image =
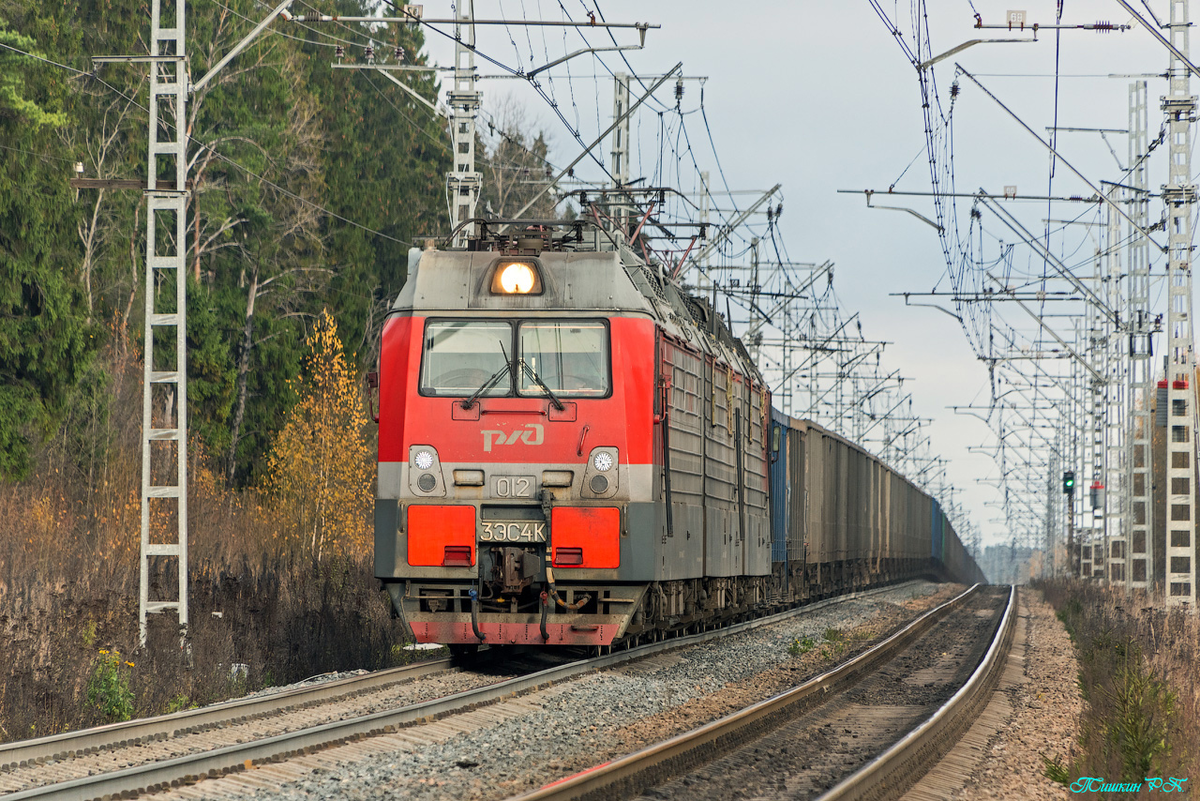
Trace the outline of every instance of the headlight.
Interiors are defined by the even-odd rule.
[[[430,451],[422,450],[415,455],[414,460],[416,467],[422,470],[427,470],[432,467],[434,460],[434,456]]]
[[[533,289],[535,278],[532,267],[524,263],[513,263],[500,267],[500,284],[504,292],[512,294],[527,294]]]
[[[606,472],[612,468],[613,464],[613,458],[608,452],[600,452],[595,455],[593,459],[593,466],[597,471]]]
[[[527,261],[503,261],[496,265],[491,284],[491,291],[495,294],[515,294],[520,295],[541,294],[542,290],[540,275],[534,263]]]

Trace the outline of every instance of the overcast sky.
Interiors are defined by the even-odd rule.
[[[624,53],[640,75],[660,75],[682,60],[686,76],[705,76],[704,105],[720,165],[732,190],[763,190],[783,184],[782,238],[793,261],[836,263],[835,287],[846,316],[859,311],[866,338],[888,340],[883,365],[908,377],[917,415],[935,418],[930,430],[934,450],[951,460],[950,478],[987,544],[1010,540],[998,509],[984,505],[999,498],[994,489],[978,482],[998,476],[993,460],[966,448],[993,443],[984,424],[946,408],[988,402],[988,371],[974,356],[956,319],[931,308],[909,308],[892,293],[949,289],[936,230],[907,213],[867,209],[862,195],[837,194],[838,189],[930,190],[919,87],[915,71],[867,0],[722,3],[693,0],[637,2],[608,0],[599,7],[608,22],[647,22],[663,26],[648,33],[644,50]],[[1049,153],[990,99],[964,78],[955,113],[955,177],[958,191],[1018,189],[1020,194],[1091,195],[1091,190],[1060,163],[1049,186]],[[1142,28],[1120,33],[1064,30],[1057,46],[1059,126],[1126,128],[1129,78],[1108,76],[1166,72],[1167,52]],[[942,104],[948,104],[956,60],[1043,137],[1055,118],[1055,33],[1042,30],[1036,43],[977,44],[934,67]],[[974,28],[976,10],[985,23],[1001,23],[1009,10],[1026,10],[1028,23],[1053,24],[1054,1],[930,0],[927,13],[932,51],[939,54],[971,39],[1033,36]],[[554,69],[541,85],[589,143],[612,119],[612,78],[591,55]],[[577,33],[557,29],[479,28],[478,48],[506,64],[538,65],[585,46]],[[574,137],[547,104],[520,81],[484,81],[484,109],[496,109],[505,97],[515,97],[552,142],[551,161],[563,166],[580,152]],[[1059,152],[1094,182],[1121,177],[1109,143],[1123,166],[1127,147],[1124,134],[1059,133]],[[677,167],[659,164],[659,109],[648,104],[633,125],[638,141],[630,174],[695,185],[691,154]],[[477,18],[564,19],[583,20],[595,4],[578,0],[511,0],[476,3]],[[1051,239],[1068,262],[1089,273],[1095,231],[1078,224]],[[1130,22],[1119,3],[1065,1],[1062,23]],[[699,112],[684,117],[695,159],[719,188],[718,169]],[[1010,208],[1031,231],[1043,231],[1046,203],[1014,203]],[[1094,207],[1063,202],[1050,208],[1050,219],[1099,220]],[[1168,91],[1162,78],[1149,81],[1151,139],[1162,121],[1157,99]],[[443,66],[453,63],[452,45],[427,32],[430,58]],[[933,203],[926,197],[875,199],[879,204],[907,206],[933,218]],[[906,34],[912,32],[909,2],[880,1]],[[1043,266],[1027,247],[1015,250],[1013,265],[1039,275]],[[690,113],[699,109],[699,84],[688,81],[680,108]],[[1165,157],[1151,162],[1150,188],[1166,183]],[[449,17],[451,5],[426,1],[425,17]],[[614,71],[628,69],[615,52],[598,56]],[[655,95],[673,111],[673,83],[668,83]],[[590,46],[612,45],[600,31],[585,32]],[[995,259],[1000,245],[985,236],[984,256]],[[985,230],[1003,239],[1003,228],[985,218]],[[616,32],[620,44],[635,43],[636,32]],[[599,169],[584,163],[580,173],[599,177]],[[1151,7],[1164,17],[1167,3],[1152,0]],[[1006,308],[1007,319],[1017,323],[1021,313]],[[481,74],[499,71],[480,60]],[[1162,212],[1157,203],[1150,208],[1152,221]]]

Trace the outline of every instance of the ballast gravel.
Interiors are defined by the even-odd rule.
[[[1051,606],[1043,600],[1040,591],[1022,588],[1022,605],[1028,612],[1026,637],[1025,680],[1006,690],[1012,713],[989,742],[983,760],[957,798],[978,801],[997,799],[1058,799],[1072,797],[1066,787],[1047,778],[1044,757],[1069,765],[1074,756],[1083,704],[1077,682],[1079,668],[1070,638]]]
[[[799,683],[943,601],[963,591],[963,586],[916,582],[801,614],[783,622],[575,679],[522,697],[523,712],[477,730],[459,733],[432,744],[413,743],[410,750],[334,763],[332,750],[327,767],[307,773],[301,779],[254,791],[246,790],[251,797],[278,799],[495,799],[520,794],[701,724]],[[207,798],[205,782],[186,789],[189,798]]]

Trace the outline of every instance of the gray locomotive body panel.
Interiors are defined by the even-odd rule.
[[[772,412],[762,378],[747,353],[706,302],[684,295],[659,269],[648,267],[627,247],[617,251],[537,253],[543,283],[541,294],[517,296],[493,294],[489,278],[503,254],[491,251],[424,251],[392,308],[392,315],[431,318],[514,318],[634,318],[654,323],[654,353],[627,354],[653,363],[654,423],[639,435],[652,439],[652,465],[618,465],[619,492],[606,502],[621,510],[619,565],[612,568],[554,568],[559,587],[613,597],[594,613],[563,616],[582,626],[615,626],[619,637],[644,613],[661,621],[687,618],[699,611],[797,603],[808,598],[904,578],[938,569],[963,582],[979,573],[933,499],[859,447],[817,425]],[[427,613],[415,600],[424,592],[449,592],[445,618],[461,628],[469,618],[464,587],[479,582],[486,559],[470,567],[410,567],[404,521],[405,504],[431,502],[411,492],[407,464],[381,464],[376,529],[376,572],[388,584],[401,614]],[[469,503],[482,512],[487,502],[485,487],[447,487],[441,503]],[[489,465],[488,470],[517,474],[576,467],[570,464],[530,465],[520,453],[507,463]],[[579,476],[557,496],[554,503],[593,505]],[[536,630],[537,614],[513,612],[506,621]],[[780,451],[772,455],[772,427],[780,427]],[[622,380],[621,367],[613,355],[612,381]]]

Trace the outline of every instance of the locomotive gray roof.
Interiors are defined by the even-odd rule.
[[[543,293],[539,295],[497,295],[490,292],[491,265],[507,257],[493,251],[453,251],[425,250],[393,306],[393,311],[429,314],[456,313],[465,311],[486,313],[524,311],[533,312],[569,309],[588,312],[655,315],[653,309],[643,294],[636,289],[619,266],[618,255],[614,252],[544,252],[536,257],[542,266]]]
[[[542,267],[543,294],[539,295],[500,295],[490,292],[491,265],[509,257],[495,251],[429,250],[411,253],[409,277],[392,307],[392,312],[428,316],[465,313],[487,316],[499,313],[578,312],[628,316],[644,316],[658,321],[668,333],[753,375],[757,383],[763,380],[745,348],[707,302],[684,293],[663,275],[660,265],[649,266],[632,250],[624,246],[617,251],[545,251],[536,256]]]

